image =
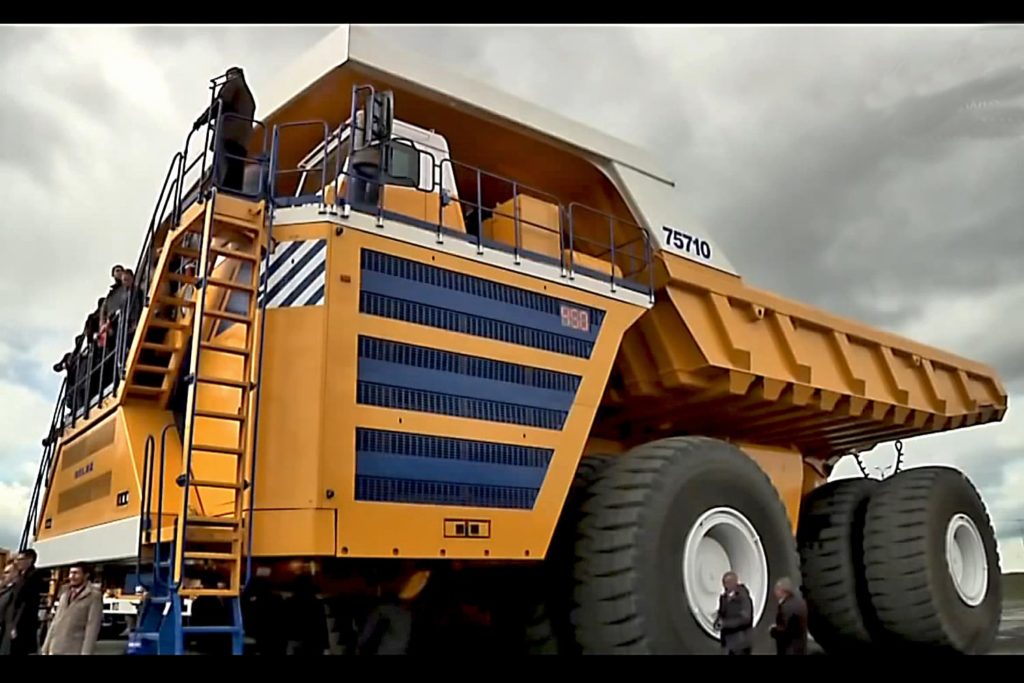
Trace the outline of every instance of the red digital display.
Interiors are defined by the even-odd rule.
[[[561,307],[561,320],[563,327],[567,327],[576,330],[584,332],[589,332],[590,327],[589,322],[589,315],[587,311],[562,304]]]

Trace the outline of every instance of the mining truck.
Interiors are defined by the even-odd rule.
[[[1007,392],[989,367],[758,289],[739,275],[710,231],[691,221],[671,174],[643,150],[448,70],[363,27],[343,26],[301,56],[257,100],[259,116],[245,119],[244,172],[228,183],[225,129],[245,116],[224,105],[222,77],[211,82],[211,113],[172,159],[144,236],[130,306],[116,311],[104,342],[84,345],[57,401],[21,543],[58,574],[71,562],[90,562],[107,587],[143,596],[129,653],[182,653],[194,639],[216,639],[233,652],[301,647],[308,652],[446,651],[627,654],[719,653],[722,574],[734,570],[751,595],[755,653],[770,651],[776,581],[789,578],[808,600],[811,635],[828,652],[873,652],[896,648],[983,654],[992,646],[1001,616],[1000,564],[991,520],[974,486],[959,470],[941,466],[907,468],[884,478],[828,479],[838,460],[911,437],[1000,421],[1007,408]],[[305,605],[302,618],[280,619],[268,605]],[[219,616],[198,620],[200,604],[213,602]]]

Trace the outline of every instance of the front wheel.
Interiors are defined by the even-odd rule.
[[[577,584],[573,617],[576,637],[584,653],[663,654],[719,653],[719,637],[714,625],[723,574],[732,569],[750,592],[753,605],[755,651],[770,650],[769,627],[774,617],[770,597],[774,582],[786,576],[799,586],[799,568],[794,538],[784,507],[775,488],[756,462],[732,445],[708,438],[687,437],[661,440],[637,448],[609,463],[590,486],[577,530],[575,576]]]

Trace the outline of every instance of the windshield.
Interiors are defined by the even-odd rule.
[[[321,196],[325,177],[328,184],[332,183],[336,176],[343,180],[349,170],[350,138],[350,128],[347,123],[343,129],[332,134],[326,148],[326,173],[324,167],[325,144],[321,143],[308,154],[299,164],[299,168],[306,169],[301,175],[295,196]],[[448,157],[447,150],[434,140],[441,137],[430,132],[396,121],[392,138],[410,143],[420,152],[421,178],[419,189],[426,192],[436,192],[439,184],[454,198],[458,197],[452,165],[443,163]]]

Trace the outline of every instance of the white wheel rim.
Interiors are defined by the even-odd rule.
[[[686,537],[682,559],[684,588],[689,608],[697,622],[712,638],[719,635],[714,628],[719,598],[723,590],[721,580],[726,571],[734,571],[750,592],[754,610],[753,623],[758,623],[764,611],[768,592],[768,566],[762,543],[755,528],[743,514],[733,508],[719,507],[707,511],[698,518]]]
[[[947,567],[954,586],[960,598],[969,606],[974,607],[980,605],[987,593],[988,581],[988,570],[987,555],[982,537],[977,527],[971,518],[959,512],[949,522],[946,532],[946,553]]]

